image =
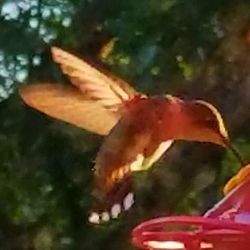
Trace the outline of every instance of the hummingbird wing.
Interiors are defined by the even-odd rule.
[[[34,108],[44,113],[53,117],[101,135],[105,135],[109,133],[111,129],[117,122],[121,115],[121,109],[124,103],[134,98],[138,93],[124,81],[108,73],[104,74],[99,71],[84,61],[67,52],[55,47],[52,47],[52,55],[55,62],[59,63],[63,72],[69,76],[73,84],[72,88],[68,88],[61,86],[57,86],[54,84],[37,84],[37,86],[29,86],[23,87],[20,91],[21,96],[25,103]]]
[[[58,84],[44,83],[26,86],[20,89],[20,94],[24,102],[28,105],[50,116],[69,123],[101,135],[107,135],[117,122],[119,117],[114,113],[104,107],[94,100],[88,99],[81,94],[75,87],[66,87]]]
[[[129,84],[117,77],[103,70],[102,69],[103,73],[99,70],[96,69],[86,62],[67,52],[61,49],[56,47],[51,47],[52,55],[55,62],[59,64],[63,72],[68,75],[73,85],[75,85],[83,94],[85,96],[94,100],[95,100],[106,108],[111,110],[117,112],[123,103],[128,100],[132,99],[139,93],[129,85]]]

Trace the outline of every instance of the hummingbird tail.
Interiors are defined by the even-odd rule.
[[[110,221],[112,219],[117,219],[122,212],[129,210],[132,206],[134,202],[134,194],[132,190],[132,177],[133,176],[129,175],[125,177],[119,182],[114,184],[111,190],[105,193],[104,187],[100,187],[94,190],[94,205],[92,210],[88,219],[90,223],[95,224],[99,224]]]

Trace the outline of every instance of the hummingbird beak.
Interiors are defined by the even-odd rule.
[[[246,165],[243,159],[243,158],[240,153],[231,142],[227,137],[222,136],[222,139],[224,144],[235,156],[241,165],[241,166],[245,166]]]

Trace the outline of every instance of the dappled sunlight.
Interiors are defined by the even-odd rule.
[[[67,29],[70,25],[74,11],[74,6],[68,1],[54,1],[54,3],[50,1],[45,1],[33,0],[29,1],[25,0],[15,1],[4,1],[0,7],[0,17],[3,17],[6,23],[14,24],[14,22],[19,23],[23,26],[24,31],[20,37],[16,37],[19,41],[19,43],[24,43],[27,38],[31,44],[33,35],[35,39],[40,39],[46,43],[51,42],[57,38],[58,34],[57,30],[59,27]],[[4,45],[0,46],[2,52],[0,56],[0,75],[2,83],[0,89],[0,98],[3,100],[9,96],[15,89],[14,82],[23,83],[28,80],[29,72],[28,72],[31,65],[38,66],[41,62],[41,58],[38,53],[32,54],[32,58],[30,58],[29,51],[21,51],[24,53],[20,55],[21,49],[9,48],[9,43]],[[3,35],[5,40],[11,39],[12,34],[10,33],[7,38],[4,32]],[[1,39],[1,33],[0,35],[0,41]],[[22,47],[26,47],[23,44]],[[5,47],[8,48],[6,51]]]
[[[180,214],[202,214],[222,198],[224,185],[232,176],[236,175],[230,188],[240,185],[237,173],[241,168],[239,161],[247,163],[250,156],[250,48],[249,37],[250,3],[243,0],[232,2],[225,1],[135,0],[2,0],[0,4],[0,212],[1,219],[0,232],[2,249],[63,250],[79,249],[90,250],[108,249],[133,250],[130,234],[134,226],[150,218]],[[183,248],[182,242],[172,240],[161,242],[150,240],[149,248]],[[212,246],[202,242],[201,248],[208,249]],[[89,220],[105,223],[93,226]],[[162,108],[162,103],[169,103],[169,109]],[[247,220],[245,213],[240,219]]]

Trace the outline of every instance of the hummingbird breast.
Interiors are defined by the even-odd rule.
[[[143,98],[138,101],[128,109],[126,111],[116,126],[112,129],[110,133],[106,138],[97,156],[96,163],[96,170],[98,175],[104,180],[115,169],[134,161],[139,154],[141,154],[145,157],[149,156],[154,152],[161,142],[162,142],[172,138],[168,138],[174,129],[172,125],[171,118],[172,112],[169,108],[169,100],[163,97],[154,97],[150,98]]]
[[[166,140],[170,139],[170,134],[166,131],[173,131],[171,116],[173,112],[170,107],[170,100],[163,97],[156,97],[144,98],[144,97],[129,105],[118,122],[105,139],[97,155],[95,169],[94,195],[97,199],[97,203],[96,207],[103,209],[109,209],[114,204],[120,203],[120,201],[124,200],[131,189],[131,172],[143,170],[144,159],[147,163],[154,164],[152,163],[161,156],[155,153],[161,144],[160,155],[168,148],[171,143],[164,144]]]

